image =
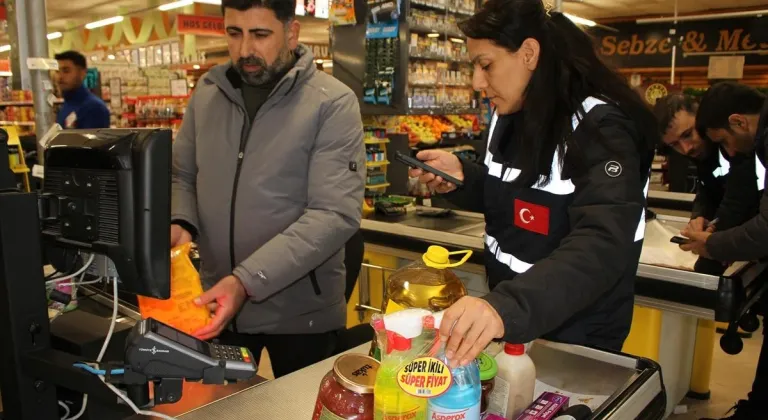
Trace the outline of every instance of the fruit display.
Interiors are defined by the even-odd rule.
[[[387,133],[393,133],[408,134],[410,143],[436,144],[444,133],[452,133],[469,132],[476,133],[482,130],[481,122],[478,115],[467,114],[469,115],[456,115],[434,116],[430,115],[408,116],[367,116],[363,122],[366,127],[384,127]]]
[[[453,127],[444,123],[442,119],[430,116],[409,116],[404,118],[400,125],[400,131],[409,135],[409,142],[413,143],[420,142],[427,144],[433,144],[438,142],[443,132],[447,132],[452,131]]]
[[[465,132],[475,132],[480,131],[480,126],[478,117],[474,115],[449,115],[442,117],[449,121],[457,129],[454,131]]]

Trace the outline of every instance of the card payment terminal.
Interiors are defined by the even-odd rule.
[[[140,321],[135,325],[126,342],[125,361],[126,374],[138,374],[150,381],[177,378],[192,381],[202,381],[207,384],[221,384],[231,381],[249,380],[256,374],[257,366],[254,357],[247,348],[207,343],[151,318]]]

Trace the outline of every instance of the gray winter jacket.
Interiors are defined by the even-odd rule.
[[[320,333],[344,327],[346,307],[343,293],[345,288],[344,244],[360,226],[365,174],[365,159],[362,124],[357,99],[352,91],[333,77],[316,70],[312,54],[306,46],[299,46],[297,64],[279,82],[252,122],[248,121],[238,76],[231,63],[214,67],[199,82],[173,146],[172,197],[172,219],[187,223],[197,230],[203,284],[207,288],[232,273],[241,280],[249,297],[232,326],[238,332],[283,334]]]

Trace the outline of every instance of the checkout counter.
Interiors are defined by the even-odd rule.
[[[668,240],[686,225],[689,217],[663,215],[664,210],[657,209],[656,221],[647,221],[657,230],[669,230],[669,237],[652,239],[647,228],[643,254],[637,273],[635,311],[632,329],[623,349],[624,353],[643,357],[661,364],[668,401],[666,415],[670,414],[690,391],[708,393],[709,376],[714,340],[714,321],[727,322],[738,320],[744,300],[744,289],[750,286],[766,268],[765,264],[740,262],[734,264],[720,277],[693,272],[693,256],[689,255],[689,265],[670,262],[658,258],[679,249]],[[366,258],[355,305],[360,310],[375,311],[384,296],[384,281],[389,272],[417,259],[429,244],[440,244],[452,250],[470,249],[475,251],[469,262],[454,271],[462,279],[471,295],[482,295],[488,292],[483,266],[484,222],[482,214],[457,211],[445,218],[426,217],[418,211],[395,217],[385,217],[375,214],[361,222],[366,244]],[[662,198],[676,202],[677,214],[693,201],[688,194],[679,196],[666,193]],[[662,252],[649,252],[656,245]],[[364,321],[365,317],[360,311],[359,319]]]
[[[613,420],[657,420],[663,418],[667,400],[660,366],[654,361],[639,357],[602,351],[594,349],[539,340],[531,344],[529,353],[536,366],[537,381],[535,395],[545,391],[556,391],[572,398],[572,404],[587,404],[594,412],[592,419]],[[318,388],[323,377],[333,366],[335,356],[321,362],[276,380],[269,381],[257,376],[249,381],[226,385],[207,385],[185,382],[183,398],[177,403],[157,406],[152,410],[184,420],[211,419],[236,420],[312,419]],[[110,317],[112,298],[92,288],[86,288],[89,297],[80,301],[78,310],[106,320]],[[121,300],[119,307],[119,323],[129,325],[138,321],[140,316],[133,305]],[[347,352],[367,354],[371,344],[366,343]],[[124,420],[145,420],[152,417],[133,415]],[[64,315],[51,324],[65,320]]]

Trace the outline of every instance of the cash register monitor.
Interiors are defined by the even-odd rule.
[[[172,141],[170,130],[148,129],[100,129],[96,130],[65,130],[58,133],[48,142],[44,157],[44,179],[40,208],[43,238],[49,246],[72,248],[107,256],[114,263],[122,288],[129,292],[162,299],[170,298],[170,177]]]

